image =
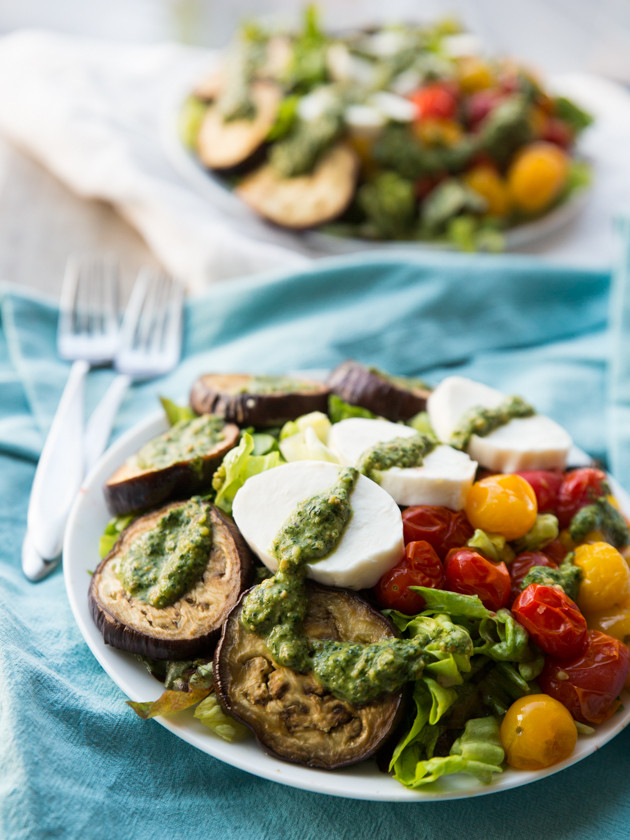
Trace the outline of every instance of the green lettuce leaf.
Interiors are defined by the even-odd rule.
[[[205,726],[211,729],[217,735],[228,742],[243,739],[249,734],[249,730],[241,723],[224,712],[215,694],[210,694],[198,704],[193,715]]]
[[[194,706],[210,694],[211,688],[197,688],[189,691],[165,690],[157,700],[145,702],[125,701],[142,719],[147,719],[162,715],[171,714]]]
[[[166,397],[160,397],[160,401],[165,412],[168,421],[171,426],[182,420],[191,420],[198,416],[189,405],[180,406]]]
[[[365,408],[349,404],[336,395],[332,394],[329,398],[329,405],[328,414],[332,423],[336,423],[342,420],[356,417],[372,419],[377,418],[377,415]]]
[[[215,505],[231,515],[233,501],[237,492],[247,479],[254,475],[283,464],[284,460],[278,451],[273,451],[265,455],[254,455],[254,441],[251,434],[244,432],[238,445],[228,452],[213,477],[212,486],[216,492]]]
[[[113,548],[121,533],[136,517],[132,513],[131,515],[119,516],[112,518],[108,523],[99,541],[99,550],[100,558],[103,559]]]

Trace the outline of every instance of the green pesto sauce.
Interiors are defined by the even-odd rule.
[[[393,467],[408,468],[421,466],[425,457],[436,447],[436,441],[425,435],[418,434],[412,437],[398,437],[378,444],[364,452],[360,458],[358,465],[359,471],[378,483],[382,472]]]
[[[599,531],[604,535],[605,539],[617,548],[625,547],[630,541],[630,533],[623,515],[603,496],[595,500],[593,504],[581,508],[572,518],[569,529],[571,538],[575,543],[581,543],[590,531]]]
[[[212,528],[207,507],[197,496],[189,501],[164,513],[153,527],[141,534],[129,544],[117,563],[116,573],[126,593],[157,608],[164,608],[173,604],[194,586],[201,577],[207,565],[212,545]]]
[[[302,502],[289,518],[274,540],[273,551],[279,563],[277,572],[250,591],[244,600],[240,621],[251,631],[265,637],[267,647],[277,664],[302,672],[311,671],[323,686],[335,696],[354,704],[368,703],[384,693],[397,691],[405,682],[419,678],[425,665],[424,648],[430,644],[448,650],[460,649],[462,638],[452,638],[454,631],[420,632],[411,639],[390,638],[367,644],[340,641],[308,639],[303,633],[303,624],[307,611],[306,564],[324,558],[338,544],[351,513],[349,501],[358,476],[357,470],[348,468],[341,471],[337,480],[328,491]],[[321,529],[334,531],[330,538]]]
[[[295,177],[311,173],[315,168],[321,157],[330,147],[340,134],[343,128],[343,121],[341,117],[341,111],[333,110],[318,119],[306,122],[298,121],[295,127],[286,138],[274,144],[270,154],[270,163],[279,176],[286,178]]]
[[[449,443],[454,447],[462,450],[466,449],[473,435],[486,436],[501,426],[505,425],[512,419],[533,416],[535,413],[535,409],[518,396],[512,396],[505,399],[500,405],[495,408],[476,407],[469,410],[461,420],[452,435]]]
[[[187,461],[204,456],[224,438],[224,419],[212,415],[202,415],[191,420],[180,420],[165,433],[150,441],[142,447],[135,457],[135,462],[140,469],[147,470],[165,468],[181,461]]]
[[[297,392],[310,391],[313,387],[312,383],[302,380],[279,376],[263,375],[250,377],[247,382],[235,389],[234,393],[244,393],[260,395],[267,395],[277,393],[293,393]]]

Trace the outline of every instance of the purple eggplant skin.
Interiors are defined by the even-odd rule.
[[[189,659],[211,655],[227,616],[238,600],[242,591],[252,583],[253,561],[251,552],[231,518],[207,502],[213,529],[213,543],[202,579],[170,607],[158,608],[126,594],[111,565],[125,546],[171,508],[176,507],[176,502],[136,519],[124,530],[110,553],[103,559],[92,576],[88,594],[90,613],[106,644],[131,653],[154,659]]]
[[[304,386],[303,390],[268,393],[251,393],[247,391],[247,383],[254,378],[248,374],[206,374],[199,377],[193,384],[190,395],[190,405],[195,412],[215,414],[241,426],[276,426],[305,414],[315,411],[327,412],[329,390],[325,384],[312,380],[297,380]]]
[[[321,686],[312,674],[299,674],[274,662],[262,638],[248,630],[240,620],[243,595],[226,620],[214,657],[214,676],[217,695],[225,711],[249,726],[264,752],[281,760],[320,769],[333,770],[357,763],[375,755],[395,730],[403,710],[403,691],[384,695],[362,706],[355,706],[335,697]],[[398,635],[390,621],[356,593],[309,584],[309,607],[304,629],[311,638],[371,641]]]
[[[125,463],[110,477],[104,486],[103,490],[107,508],[113,516],[146,511],[170,501],[188,498],[198,492],[207,491],[211,484],[213,474],[223,459],[224,455],[237,444],[241,432],[234,424],[227,424],[223,430],[223,439],[209,452],[201,458],[197,458],[190,461],[181,461],[160,469],[140,470]]]
[[[408,388],[393,382],[375,370],[367,367],[353,360],[347,360],[333,370],[327,380],[327,384],[331,391],[348,403],[366,408],[375,414],[395,422],[406,421],[418,413],[426,409],[426,402],[430,393],[430,389],[414,387]]]

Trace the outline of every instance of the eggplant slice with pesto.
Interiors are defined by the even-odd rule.
[[[89,590],[89,603],[91,614],[106,643],[116,648],[154,659],[187,659],[211,653],[226,617],[250,581],[252,566],[251,553],[231,519],[209,503],[196,497],[188,501],[172,504],[138,518],[125,529],[112,550],[93,573]]]
[[[263,637],[249,630],[241,620],[242,601],[230,614],[215,652],[214,669],[217,693],[226,711],[250,727],[264,751],[286,761],[329,770],[353,764],[371,756],[382,746],[395,727],[402,704],[402,694],[400,690],[360,705],[340,699],[324,688],[311,672],[300,673],[279,665],[273,659]],[[354,593],[309,584],[307,612],[303,632],[311,640],[353,641],[364,644],[395,637],[395,631],[387,618]]]
[[[190,405],[195,412],[215,414],[240,425],[269,426],[278,425],[313,411],[327,411],[329,389],[323,383],[312,380],[292,377],[257,376],[246,374],[207,374],[199,377],[193,384],[190,396]]]
[[[208,414],[203,414],[191,420],[180,420],[166,432],[150,441],[128,460],[109,478],[104,487],[104,494],[108,509],[113,515],[122,515],[134,512],[141,512],[169,501],[183,498],[209,489],[214,471],[221,462],[224,456],[238,441],[240,431],[237,426],[225,422],[222,418]]]
[[[348,208],[354,195],[358,171],[358,160],[356,154],[350,146],[344,143],[338,143],[322,155],[312,170],[305,174],[287,177],[277,171],[271,162],[246,177],[236,188],[235,193],[248,205],[263,217],[279,226],[295,230],[307,230],[334,220]]]
[[[253,115],[226,120],[222,112],[220,102],[209,107],[202,121],[197,140],[197,149],[201,162],[210,169],[226,172],[233,171],[249,163],[264,145],[267,137],[276,119],[277,112],[282,96],[280,89],[272,82],[258,81],[252,85],[250,92]]]
[[[363,407],[377,415],[395,422],[407,420],[426,408],[426,401],[430,393],[429,387],[421,380],[410,378],[392,376],[372,367],[368,367],[352,360],[344,362],[332,371],[327,381],[328,386],[332,392],[351,404]]]

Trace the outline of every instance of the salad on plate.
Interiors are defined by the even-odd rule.
[[[375,757],[380,769],[411,790],[431,790],[449,778],[471,777],[487,787],[507,768],[520,772],[543,771],[570,760],[578,743],[619,714],[629,671],[630,541],[628,523],[602,469],[570,465],[571,436],[524,400],[462,377],[450,376],[435,386],[349,361],[334,369],[325,383],[296,376],[204,374],[193,385],[187,407],[163,399],[170,429],[147,442],[109,477],[103,490],[112,518],[101,538],[101,563],[91,576],[88,598],[91,615],[106,644],[137,656],[166,689],[155,702],[129,702],[141,717],[172,714],[189,707],[208,728],[208,738],[255,738],[263,751],[283,761],[331,772]]]
[[[381,25],[353,31],[324,31],[314,7],[307,7],[302,30],[295,32],[250,21],[242,26],[218,67],[198,83],[180,109],[180,132],[183,143],[199,163],[264,220],[293,231],[314,230],[344,238],[374,242],[413,241],[467,249],[501,250],[508,234],[542,219],[550,219],[573,202],[590,180],[589,166],[579,155],[575,143],[592,118],[574,102],[551,91],[536,74],[511,59],[487,57],[474,37],[454,23]]]

